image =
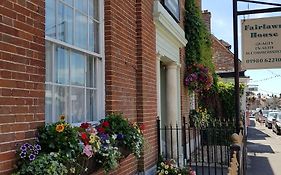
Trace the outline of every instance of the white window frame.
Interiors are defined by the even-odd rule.
[[[104,49],[105,51],[104,40],[104,0],[99,0],[99,9],[98,7],[99,15],[99,21],[93,19],[94,21],[99,23],[99,53],[94,52],[86,49],[80,48],[74,45],[75,41],[75,20],[73,22],[73,33],[72,38],[73,44],[70,44],[57,39],[52,38],[45,35],[45,40],[51,43],[52,47],[52,66],[54,69],[55,45],[65,47],[63,48],[69,49],[73,51],[78,51],[88,55],[93,57],[93,63],[95,67],[93,65],[93,72],[95,71],[97,76],[96,77],[96,83],[95,87],[86,87],[86,73],[85,76],[85,88],[83,85],[82,88],[84,89],[85,97],[84,101],[86,102],[84,107],[85,113],[84,119],[87,119],[86,105],[87,101],[86,95],[88,89],[93,90],[96,96],[96,110],[97,120],[104,118],[105,114],[105,56]],[[45,85],[52,85],[52,95],[55,91],[55,86],[61,86],[70,88],[69,91],[69,96],[71,96],[71,87],[77,87],[81,88],[81,86],[70,85],[64,85],[52,82],[45,82]],[[53,95],[52,96],[52,122],[56,120],[58,116],[55,116],[55,109],[54,105],[55,103],[55,99]],[[65,114],[70,116],[72,112],[71,106],[71,99],[68,99],[67,104],[69,108],[69,114]],[[54,82],[54,71],[52,68],[52,79]],[[56,11],[55,15],[57,19],[57,2],[55,6]],[[87,36],[87,46],[89,46],[89,35]],[[85,61],[85,72],[87,69],[87,61]],[[74,9],[73,19],[75,19],[75,8]],[[98,121],[86,121],[95,123]],[[55,30],[57,38],[57,27]],[[59,1],[66,5],[68,5],[62,1]],[[90,18],[88,15],[88,24]],[[89,34],[89,24],[88,26],[88,34]],[[80,123],[71,123],[75,125]],[[88,6],[88,12],[89,10],[89,4]]]

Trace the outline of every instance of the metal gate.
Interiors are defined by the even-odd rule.
[[[187,125],[184,117],[182,126],[176,125],[175,126],[169,125],[165,125],[161,126],[159,118],[157,121],[158,137],[158,154],[162,156],[166,160],[172,159],[176,162],[179,167],[189,167],[196,171],[197,175],[213,175],[220,174],[222,175],[227,174],[227,169],[229,165],[230,159],[230,146],[231,144],[230,137],[235,131],[235,126],[233,121],[221,121],[215,123],[219,123],[214,126],[210,126],[203,128],[198,128]]]

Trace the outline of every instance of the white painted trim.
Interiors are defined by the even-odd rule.
[[[161,92],[160,94],[161,90],[161,80],[160,65],[161,56],[157,54],[156,59],[156,73],[157,89],[157,116],[160,117],[161,115]]]
[[[99,27],[100,25],[100,33],[99,37],[100,43],[100,48],[99,46],[100,53],[102,60],[97,60],[98,62],[101,61],[102,66],[100,67],[102,68],[101,73],[102,74],[101,77],[100,89],[101,91],[97,93],[101,93],[102,94],[98,97],[102,98],[97,101],[101,104],[97,104],[98,109],[98,113],[97,114],[98,118],[104,118],[105,114],[105,43],[104,38],[105,34],[104,29],[104,0],[100,0],[99,2],[100,22],[101,20]]]
[[[165,28],[177,42],[178,47],[183,47],[187,44],[187,40],[185,38],[185,33],[183,29],[181,28],[162,5],[159,0],[155,0],[157,1],[154,1],[154,12],[153,10],[154,19],[156,27],[163,28]]]
[[[101,54],[100,54],[93,52],[89,50],[83,49],[68,43],[61,41],[57,39],[52,38],[48,36],[45,36],[45,40],[49,41],[58,45],[59,45],[75,50],[92,55],[98,58],[105,58],[101,56],[103,55]],[[103,25],[102,23],[101,25]]]

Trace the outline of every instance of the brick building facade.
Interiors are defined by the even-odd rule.
[[[184,47],[187,42],[184,37],[183,25],[184,21],[184,0],[180,0],[178,5],[179,15],[175,17],[164,2],[157,0],[130,0],[121,2],[114,0],[90,0],[85,4],[70,0],[1,0],[0,5],[0,174],[11,174],[16,160],[15,153],[15,144],[34,139],[37,127],[57,120],[56,116],[63,113],[69,116],[69,122],[76,123],[101,119],[106,113],[115,112],[121,112],[132,121],[136,121],[145,125],[144,135],[149,145],[149,149],[145,149],[143,157],[137,161],[132,155],[122,161],[119,169],[115,170],[112,174],[135,174],[139,171],[149,175],[154,171],[157,159],[157,142],[156,121],[157,115],[165,123],[181,123],[181,117],[187,117],[189,109],[189,98],[187,89],[182,82],[185,72]]]

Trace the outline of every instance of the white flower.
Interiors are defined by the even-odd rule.
[[[71,173],[75,173],[75,167],[71,167],[70,170]]]
[[[117,136],[115,133],[113,136],[112,134],[112,138],[115,140],[116,140]]]

